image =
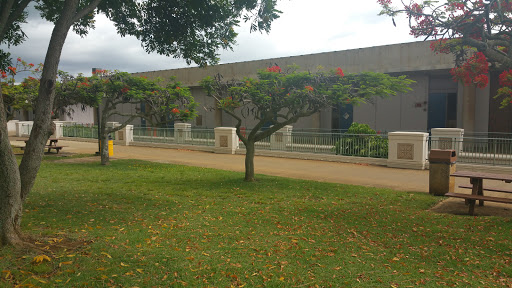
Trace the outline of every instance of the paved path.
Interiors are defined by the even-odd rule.
[[[428,170],[421,170],[399,169],[363,164],[353,164],[312,160],[305,160],[255,156],[255,174],[262,174],[320,181],[378,187],[382,187],[405,191],[415,191],[428,192]],[[158,162],[196,166],[243,172],[245,155],[231,155],[187,150],[114,145],[114,159],[137,159]],[[98,150],[97,143],[92,143],[60,140],[59,145],[65,146],[62,153],[77,153],[92,154]],[[11,141],[12,144],[23,146],[24,141]],[[467,179],[458,179],[456,183],[466,183]],[[501,186],[503,182],[496,182],[494,186]]]

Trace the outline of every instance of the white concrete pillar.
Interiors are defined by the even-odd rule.
[[[215,153],[228,154],[235,154],[235,152],[239,147],[239,139],[236,133],[236,128],[226,127],[218,127],[214,128],[215,134]]]
[[[464,129],[458,128],[431,128],[431,149],[445,149],[456,150],[457,156],[462,152],[463,145],[463,141]]]
[[[388,161],[387,163],[388,167],[414,169],[424,170],[427,161],[428,149],[428,133],[414,132],[392,132],[388,134],[389,145],[388,148]]]
[[[191,124],[187,123],[175,123],[174,126],[174,136],[176,143],[184,143],[187,141],[191,140]]]
[[[33,121],[20,121],[15,124],[16,126],[16,136],[19,137],[27,137],[29,136],[33,125]]]
[[[123,129],[116,131],[116,139],[115,143],[116,145],[129,146],[130,142],[133,142],[133,130],[134,126],[132,125],[126,125]]]
[[[19,120],[18,122],[15,123],[16,129],[16,133],[14,134],[18,137],[21,137],[22,135],[22,122],[21,124]]]
[[[293,126],[289,125],[287,125],[282,128],[271,135],[270,140],[270,146],[271,150],[279,150],[286,151],[288,146],[288,145],[292,143],[292,134]]]
[[[16,131],[17,131],[16,127],[16,123],[20,122],[18,121],[20,120],[11,120],[7,122],[8,135],[11,136],[12,136],[16,135]]]
[[[62,123],[58,121],[54,121],[55,125],[55,131],[51,138],[59,139],[59,138],[63,137],[63,131],[64,123]]]

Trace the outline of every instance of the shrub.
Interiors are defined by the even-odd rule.
[[[342,135],[340,140],[335,143],[335,151],[336,155],[356,156],[363,157],[383,158],[387,158],[388,154],[388,139],[378,135],[376,131],[370,128],[370,126],[366,124],[362,124],[353,122],[345,134]]]

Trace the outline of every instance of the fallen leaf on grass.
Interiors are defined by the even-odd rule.
[[[63,265],[71,265],[72,263],[72,261],[65,261],[67,262],[63,262],[59,263],[59,267],[61,267]]]
[[[32,263],[37,264],[39,264],[45,261],[51,262],[49,261],[51,261],[50,257],[49,257],[46,255],[38,255],[33,258]]]
[[[41,279],[36,277],[37,276],[32,276],[32,278],[40,282],[41,283],[47,284],[46,283],[48,282],[46,281]]]
[[[7,270],[3,270],[2,273],[6,273],[4,277],[4,279],[9,279],[11,275],[11,271]]]

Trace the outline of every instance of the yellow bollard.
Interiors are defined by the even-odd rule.
[[[113,156],[114,155],[113,146],[113,140],[109,140],[108,143],[108,147],[109,157]]]
[[[113,146],[113,140],[108,140],[108,151],[109,157],[114,155]],[[101,141],[99,141],[100,145],[101,148]]]

